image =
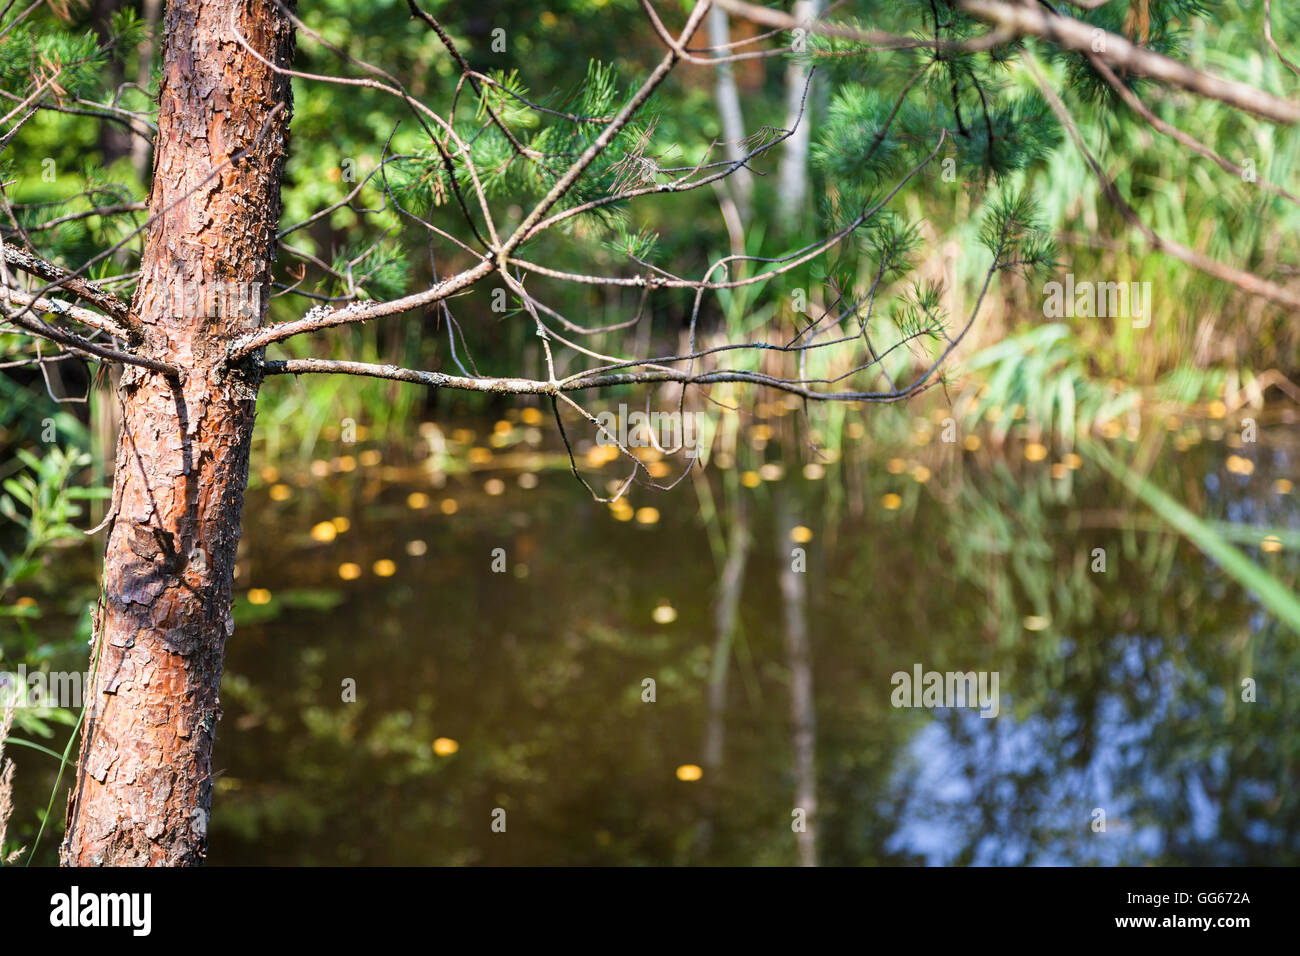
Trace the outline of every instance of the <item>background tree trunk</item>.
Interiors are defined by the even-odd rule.
[[[187,865],[203,862],[211,794],[211,763],[224,644],[232,631],[231,589],[253,424],[257,383],[220,371],[229,340],[264,320],[275,249],[291,99],[290,85],[238,41],[231,25],[267,60],[287,66],[293,53],[293,24],[273,3],[232,0],[172,0],[165,13],[159,120],[150,208],[153,217],[132,312],[144,325],[147,354],[185,369],[183,383],[131,366],[118,389],[122,412],[112,503],[116,516],[108,535],[93,662],[95,676],[61,858],[66,865]]]
[[[739,615],[752,539],[743,489],[733,479],[728,496],[730,527],[713,611],[715,632],[707,696],[707,712],[703,749],[705,791],[697,847],[699,853],[707,855],[711,849],[718,799],[722,784],[725,751],[729,672],[733,646],[739,625]]]
[[[133,137],[129,130],[117,123],[105,122],[100,125],[99,141],[103,165],[106,169],[119,159],[131,153]],[[111,35],[110,28],[113,15],[120,11],[123,5],[121,0],[93,0],[91,6],[92,22],[101,42],[107,42]],[[105,75],[108,85],[116,92],[124,79],[124,66],[121,60],[122,51],[114,49],[105,67]]]
[[[786,73],[786,129],[793,128],[794,132],[785,142],[778,174],[778,194],[777,217],[786,230],[793,230],[803,222],[808,194],[808,157],[811,138],[813,97],[809,89],[806,101],[805,94],[809,72],[807,64],[792,58],[788,63]],[[797,0],[790,14],[805,28],[821,15],[822,0]]]
[[[142,19],[149,34],[140,44],[137,50],[138,56],[136,84],[141,90],[147,91],[150,86],[157,30],[161,14],[162,0],[143,0]],[[141,182],[146,181],[149,172],[152,150],[148,140],[140,137],[133,137],[131,151],[132,164]]]
[[[805,824],[802,830],[795,831],[800,866],[817,866],[817,792],[815,762],[816,736],[815,702],[813,693],[812,650],[807,623],[807,597],[806,572],[795,572],[791,559],[792,529],[801,524],[791,503],[791,492],[779,486],[774,491],[779,577],[783,608],[785,652],[790,674],[790,714],[795,783],[795,807],[804,810]]]
[[[740,100],[734,73],[730,62],[716,66],[715,93],[723,135],[725,155],[729,161],[738,162],[745,156],[744,141],[746,137]],[[749,223],[752,204],[753,177],[748,168],[741,167],[725,182],[735,203],[742,226]],[[710,7],[707,21],[710,46],[722,48],[716,56],[721,57],[732,55],[734,51],[724,48],[730,41],[730,31],[727,15],[719,6]]]

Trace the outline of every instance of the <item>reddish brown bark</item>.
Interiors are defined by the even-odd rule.
[[[67,865],[188,865],[203,862],[212,785],[211,764],[224,645],[232,631],[231,590],[258,385],[221,367],[230,338],[262,323],[275,244],[291,97],[289,83],[240,44],[231,25],[268,61],[288,65],[293,51],[293,24],[272,3],[261,0],[172,0],[166,8],[159,119],[150,207],[153,216],[132,311],[145,329],[145,354],[183,368],[182,382],[133,367],[126,370],[119,392],[122,416],[97,633],[95,676],[61,858]]]

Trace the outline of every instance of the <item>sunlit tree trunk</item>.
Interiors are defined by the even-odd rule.
[[[68,865],[188,865],[203,862],[212,785],[211,764],[224,645],[232,631],[231,592],[258,383],[220,370],[230,338],[262,322],[275,247],[291,100],[289,83],[240,43],[235,28],[263,58],[282,65],[291,61],[293,24],[273,3],[232,0],[172,0],[164,16],[163,65],[148,235],[133,312],[145,329],[145,354],[185,369],[183,382],[131,366],[119,386],[122,415],[93,664],[95,674],[61,859]]]
[[[787,64],[786,83],[786,128],[793,128],[794,132],[786,141],[778,174],[778,196],[777,215],[786,229],[796,227],[803,219],[809,190],[808,181],[808,157],[811,138],[812,92],[807,88],[809,72],[807,65],[798,59],[793,59]],[[822,6],[821,0],[798,0],[790,13],[804,28],[819,17]]]
[[[743,158],[745,134],[740,98],[733,69],[729,62],[716,66],[715,93],[722,129],[726,158],[735,163]],[[742,225],[749,222],[751,209],[753,178],[748,168],[739,168],[727,181]],[[727,14],[720,7],[714,6],[709,11],[707,25],[710,46],[719,48],[718,57],[732,56],[733,51],[725,47],[731,41]]]

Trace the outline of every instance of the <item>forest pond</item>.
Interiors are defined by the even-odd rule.
[[[1040,455],[1018,439],[944,447],[929,418],[911,419],[894,444],[849,441],[824,465],[745,465],[783,424],[747,431],[736,454],[666,492],[633,487],[628,505],[602,505],[574,478],[549,426],[514,414],[445,433],[427,424],[405,444],[320,442],[316,460],[277,469],[255,460],[237,581],[236,622],[222,688],[210,864],[788,864],[800,861],[799,821],[814,827],[820,864],[1300,863],[1298,637],[1220,566],[1172,530],[1087,455]],[[1295,592],[1300,527],[1294,426],[1275,423],[1244,447],[1228,422],[1174,420],[1107,444],[1205,522],[1237,531],[1235,545]],[[801,806],[784,588],[798,568],[812,701],[816,809]],[[710,706],[718,602],[736,500],[751,535],[726,673],[725,707]],[[895,674],[994,674],[997,716],[971,706],[897,706]],[[52,781],[47,756],[19,753],[19,796],[43,807]],[[578,464],[599,493],[628,469],[581,445]],[[721,741],[721,760],[705,757],[707,735]]]

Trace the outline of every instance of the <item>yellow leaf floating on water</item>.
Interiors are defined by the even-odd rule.
[[[652,617],[655,622],[661,624],[668,624],[674,622],[677,618],[677,612],[673,606],[665,600],[655,607],[652,613]]]
[[[1230,455],[1225,461],[1225,466],[1229,472],[1243,476],[1248,476],[1252,474],[1254,470],[1254,464],[1250,459],[1235,455]]]

